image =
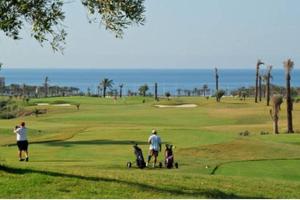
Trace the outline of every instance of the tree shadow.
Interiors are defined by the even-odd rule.
[[[72,174],[68,174],[50,171],[45,171],[32,169],[28,169],[16,168],[0,165],[0,170],[8,173],[20,175],[29,174],[34,174],[32,173],[38,174],[55,177],[70,178],[79,179],[88,181],[99,182],[99,181],[104,182],[123,184],[136,188],[139,190],[147,190],[151,192],[167,193],[173,195],[179,195],[189,197],[201,197],[218,199],[222,198],[223,199],[246,199],[265,198],[263,197],[253,197],[243,196],[237,195],[233,193],[227,193],[217,189],[200,189],[180,188],[182,189],[177,188],[171,189],[173,188],[163,188],[145,184],[136,182],[131,182],[131,181],[108,178],[88,176],[84,176]]]
[[[97,140],[89,140],[71,141],[60,141],[46,142],[45,144],[49,145],[50,146],[59,146],[70,147],[76,145],[132,145],[136,144],[141,145],[145,145],[149,143],[142,141],[120,140],[108,140],[102,139],[104,140],[95,139]]]

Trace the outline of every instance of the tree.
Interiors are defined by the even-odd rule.
[[[119,87],[119,97],[122,98],[122,90],[124,85],[122,84],[120,84]]]
[[[100,83],[97,87],[97,93],[98,97],[100,97],[101,89],[102,89]]]
[[[216,98],[217,102],[220,102],[222,97],[225,95],[225,91],[223,90],[218,90],[216,93]]]
[[[265,64],[260,60],[258,60],[256,66],[256,80],[255,95],[255,103],[259,102],[257,101],[258,95],[258,86],[259,72],[260,65],[261,65]]]
[[[177,91],[177,96],[181,96],[182,89],[178,88],[176,91]]]
[[[158,101],[158,85],[159,84],[155,83],[155,92],[154,90],[155,96],[155,101]]]
[[[287,122],[288,128],[287,132],[290,133],[294,133],[293,127],[292,116],[293,105],[291,93],[291,88],[290,84],[291,76],[291,70],[293,69],[294,63],[291,59],[288,59],[288,60],[284,62],[284,66],[286,74],[286,90],[287,108]]]
[[[63,10],[64,0],[35,0],[37,1],[29,0],[2,0],[0,3],[0,30],[4,32],[9,37],[15,40],[21,39],[20,34],[21,30],[27,26],[31,26],[31,35],[42,45],[46,43],[50,44],[50,45],[54,51],[63,50],[67,34],[65,30],[63,23],[65,19],[65,14]],[[106,29],[114,33],[116,37],[123,37],[123,30],[134,24],[139,25],[143,25],[145,21],[145,14],[144,0],[81,0],[82,4],[87,10],[89,14],[89,21],[90,23],[94,22],[99,23],[104,25]]]
[[[219,79],[218,70],[219,69],[215,68],[215,74],[216,88],[216,93],[219,89]]]
[[[279,114],[281,103],[282,105],[283,100],[282,96],[274,96],[272,97],[273,107],[273,111],[271,108],[270,113],[271,117],[273,121],[273,130],[275,134],[279,134],[278,127]]]
[[[48,85],[49,87],[48,82],[49,81],[48,76],[46,76],[44,82],[44,97],[47,98],[48,96]]]
[[[139,90],[139,94],[145,97],[146,96],[146,92],[150,89],[149,88],[147,84],[143,84],[145,85],[140,86]]]
[[[167,97],[168,101],[171,95],[171,93],[170,92],[166,92],[165,95]]]
[[[113,80],[108,80],[110,79],[106,78],[105,79],[104,78],[100,84],[102,86],[103,90],[103,96],[105,99],[106,95],[107,88],[111,89],[113,85]]]
[[[263,76],[259,75],[259,100],[261,103],[262,99],[262,77]]]
[[[208,90],[208,86],[209,85],[205,84],[203,86],[203,95],[205,98],[206,95],[206,91]]]
[[[272,77],[271,75],[272,65],[268,65],[267,69],[266,80],[266,94],[267,102],[267,106],[269,106],[270,98],[270,80]]]

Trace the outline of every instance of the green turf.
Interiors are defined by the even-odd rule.
[[[300,103],[294,105],[294,124],[297,134],[284,134],[286,127],[286,121],[285,104],[280,113],[280,135],[260,135],[261,131],[272,133],[272,122],[269,115],[269,107],[265,107],[265,102],[254,104],[252,98],[246,101],[230,98],[224,98],[221,103],[216,103],[214,98],[209,99],[198,97],[185,97],[166,99],[155,102],[150,97],[126,97],[118,100],[92,97],[63,97],[58,98],[32,99],[25,109],[30,111],[38,108],[47,109],[48,113],[37,116],[30,116],[9,120],[0,120],[0,197],[5,198],[300,198],[300,176],[299,172],[300,156],[300,137],[299,133]],[[179,163],[179,169],[169,169],[149,168],[141,170],[135,168],[127,169],[126,162],[134,160],[132,144],[137,143],[141,146],[146,158],[148,146],[146,142],[152,128],[158,129],[164,143],[171,143],[175,145],[175,158]],[[30,163],[18,162],[16,155],[15,136],[12,131],[13,127],[24,120],[29,127],[28,134],[30,145]],[[186,103],[198,104],[198,108],[157,108],[154,104],[178,105]],[[240,136],[239,133],[246,130],[250,131],[250,136]],[[72,104],[69,106],[55,106],[62,103]],[[38,103],[49,103],[49,105],[37,106]],[[75,104],[80,104],[80,111],[76,108]],[[161,153],[158,160],[163,161],[163,157]]]

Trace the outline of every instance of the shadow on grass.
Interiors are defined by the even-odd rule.
[[[76,145],[132,145],[136,144],[140,145],[144,145],[148,144],[147,142],[143,141],[139,141],[121,140],[87,140],[77,141],[59,140],[55,139],[53,140],[37,141],[29,142],[30,146],[32,144],[45,144],[51,146],[61,146],[68,147]],[[16,146],[16,144],[14,143],[12,144],[2,145],[5,146]]]
[[[189,197],[199,197],[212,198],[216,199],[219,198],[242,199],[250,198],[251,200],[258,197],[239,196],[232,193],[227,193],[217,189],[198,189],[180,188],[182,189],[176,188],[163,188],[145,184],[141,183],[124,180],[120,180],[111,178],[107,178],[88,176],[84,176],[72,174],[68,174],[56,172],[38,170],[32,169],[28,169],[16,168],[0,165],[0,170],[7,173],[16,174],[31,174],[33,173],[38,174],[55,177],[70,178],[79,179],[88,181],[99,182],[99,181],[104,182],[114,183],[127,185],[131,187],[137,188],[138,190],[145,191],[153,192],[166,193],[174,196],[179,195]],[[262,198],[264,197],[259,197]]]
[[[121,140],[84,140],[80,141],[58,141],[47,143],[45,144],[52,146],[62,146],[67,147],[77,145],[132,145],[136,144],[141,145],[146,145],[147,143],[148,142],[140,141],[139,141]]]

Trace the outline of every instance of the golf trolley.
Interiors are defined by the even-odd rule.
[[[165,155],[165,159],[164,164],[166,168],[170,169],[175,167],[176,168],[180,167],[179,166],[177,162],[174,163],[173,145],[169,144],[166,144]],[[140,149],[136,143],[133,147],[134,149],[134,153],[136,157],[136,166],[141,169],[143,169],[147,166],[146,165],[141,148]],[[127,161],[127,167],[130,168],[133,166],[133,163],[129,161],[128,163]],[[163,166],[162,162],[159,162],[159,168],[162,168]]]

